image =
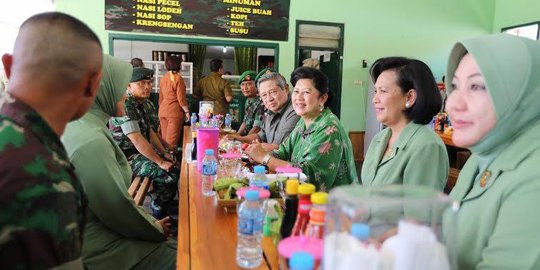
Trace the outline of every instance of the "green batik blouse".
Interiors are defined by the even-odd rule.
[[[325,108],[307,130],[304,120],[300,119],[294,129],[288,137],[273,154],[277,158],[288,161],[294,166],[301,168],[304,174],[308,175],[308,181],[316,186],[319,191],[328,191],[336,186],[345,185],[358,182],[351,144],[350,140],[339,120],[328,108]]]

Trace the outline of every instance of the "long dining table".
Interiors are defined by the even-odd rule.
[[[242,269],[236,265],[237,219],[236,213],[227,212],[224,208],[218,206],[214,197],[203,196],[201,190],[201,176],[197,169],[196,163],[188,163],[184,157],[181,162],[181,172],[179,182],[179,201],[177,269],[215,270],[222,269]],[[259,269],[279,269],[278,260],[278,255],[276,247],[270,238],[263,237],[262,245],[264,258]],[[187,149],[186,145],[192,141],[190,127],[185,126],[183,136],[183,149]]]

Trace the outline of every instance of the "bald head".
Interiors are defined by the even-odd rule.
[[[90,28],[80,21],[69,15],[56,12],[37,14],[25,21],[21,27],[15,42],[13,55],[6,54],[2,56],[2,61],[10,81],[10,87],[8,91],[14,96],[34,109],[50,124],[57,134],[61,134],[67,122],[79,118],[87,112],[95,98],[101,77],[102,63],[102,48],[98,38]]]
[[[49,12],[36,15],[23,22],[16,40],[13,55],[13,64],[11,71],[12,79],[28,79],[37,80],[44,84],[53,84],[57,90],[68,89],[79,82],[91,73],[100,72],[102,60],[101,53],[102,49],[99,39],[91,29],[79,20],[69,15],[56,12]]]

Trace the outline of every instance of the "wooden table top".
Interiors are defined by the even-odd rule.
[[[214,198],[202,196],[200,176],[196,164],[188,164],[183,158],[181,166],[181,173],[179,187],[179,221],[177,269],[199,269],[203,270],[234,269],[243,269],[236,265],[237,219],[236,213],[228,213],[222,208],[217,206]],[[265,237],[263,241],[264,259],[259,269],[279,269],[276,247],[271,240]],[[184,131],[184,150],[186,143],[191,141],[191,134],[188,126]]]

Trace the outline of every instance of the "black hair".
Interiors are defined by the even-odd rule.
[[[182,59],[180,57],[176,56],[170,56],[166,58],[165,62],[165,66],[168,71],[174,71],[179,72],[181,68]]]
[[[328,85],[329,85],[328,78],[323,72],[317,69],[310,67],[300,67],[292,71],[290,81],[294,88],[299,79],[311,79],[315,87],[321,94],[319,95],[328,94],[328,98],[324,105],[331,104],[333,97],[333,93],[329,90]]]
[[[419,60],[402,57],[388,57],[382,58],[375,61],[370,70],[370,74],[374,83],[383,71],[390,70],[394,70],[397,75],[396,84],[400,87],[403,95],[413,88],[416,92],[416,101],[411,107],[404,110],[405,116],[410,120],[418,124],[428,124],[436,114],[440,111],[442,104],[442,99],[432,72],[428,66],[423,62]]]
[[[78,19],[70,15],[64,13],[58,12],[47,12],[43,13],[37,14],[29,18],[21,25],[20,29],[23,29],[27,24],[42,23],[42,22],[49,23],[57,23],[61,24],[65,29],[77,34],[80,38],[95,42],[102,48],[101,42],[95,33],[84,23]]]
[[[223,61],[220,59],[212,59],[210,62],[210,70],[213,72],[218,72],[223,66]]]
[[[134,58],[132,59],[131,60],[131,64],[133,68],[140,67],[144,67],[144,64],[142,59],[138,58]]]

